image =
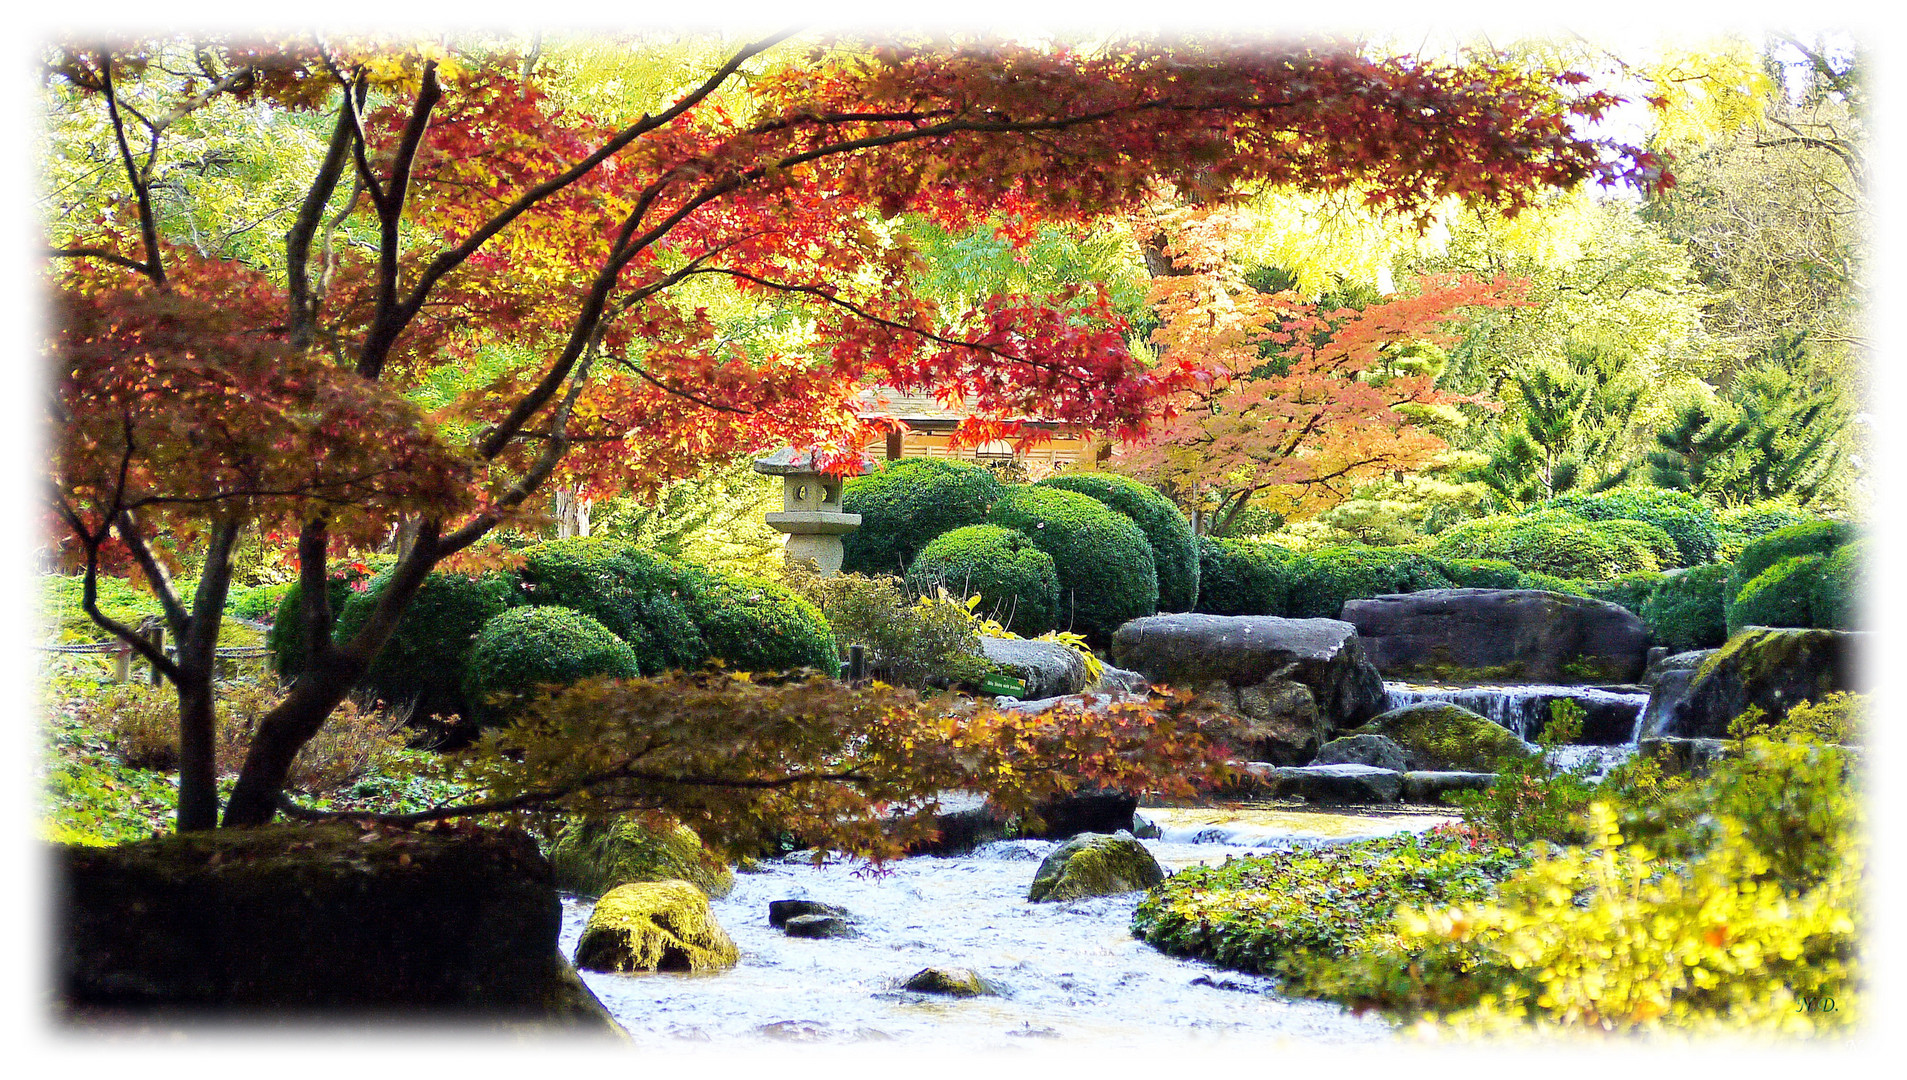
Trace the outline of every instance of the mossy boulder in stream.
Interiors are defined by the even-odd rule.
[[[1513,732],[1472,711],[1453,704],[1432,702],[1409,705],[1386,712],[1352,734],[1382,735],[1402,747],[1418,769],[1472,772],[1496,771],[1506,759],[1527,756],[1534,751]]]
[[[59,1005],[72,1016],[186,1015],[208,1019],[476,1019],[621,1031],[557,951],[561,912],[549,865],[528,835],[518,831],[396,831],[334,824],[205,831],[103,848],[57,847],[54,951]]]
[[[558,888],[587,895],[602,896],[622,884],[645,881],[686,880],[717,900],[728,895],[735,881],[729,868],[705,849],[697,833],[683,825],[663,834],[629,819],[585,818],[566,824],[552,843],[549,854]]]
[[[648,971],[711,971],[735,966],[740,951],[712,915],[704,893],[686,880],[624,884],[601,897],[588,920],[576,950],[576,966],[585,970],[611,972]]]
[[[1058,902],[1144,890],[1161,883],[1166,875],[1150,852],[1127,831],[1110,835],[1087,833],[1076,836],[1049,854],[1038,868],[1027,898],[1032,902]]]
[[[1727,735],[1730,722],[1755,706],[1770,724],[1803,702],[1817,702],[1838,691],[1860,691],[1856,657],[1865,639],[1864,633],[1819,629],[1748,627],[1707,656],[1686,683],[1658,680],[1642,726],[1643,737],[1721,738]]]

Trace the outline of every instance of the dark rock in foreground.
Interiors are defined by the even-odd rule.
[[[815,915],[848,916],[847,910],[838,906],[818,901],[802,899],[784,899],[771,901],[768,906],[768,921],[770,926],[778,929],[785,928],[790,920],[797,917]]]
[[[1688,738],[1669,736],[1659,736],[1638,740],[1637,755],[1655,761],[1663,773],[1671,775],[1705,775],[1716,760],[1728,755],[1735,744],[1731,740],[1707,738]]]
[[[557,1025],[621,1032],[557,950],[561,909],[549,866],[530,837],[518,831],[391,833],[365,839],[361,827],[281,825],[173,836],[108,848],[58,848],[55,941],[58,994],[76,1015],[168,1014],[206,1019],[464,1019]]]
[[[1370,659],[1386,677],[1454,684],[1527,682],[1559,684],[1627,683],[1636,680],[1644,671],[1648,638],[1647,626],[1633,613],[1613,603],[1543,591],[1461,588],[1388,595],[1346,602],[1341,618],[1355,626]]]
[[[802,914],[788,919],[783,928],[787,936],[795,938],[818,939],[842,938],[855,936],[856,932],[849,920],[838,914]]]

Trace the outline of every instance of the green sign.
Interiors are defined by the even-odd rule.
[[[999,674],[985,676],[980,686],[984,692],[996,695],[1010,695],[1018,698],[1025,693],[1025,681]]]

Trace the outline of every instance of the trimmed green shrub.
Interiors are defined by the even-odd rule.
[[[703,569],[671,561],[621,541],[605,538],[569,538],[527,548],[521,575],[530,603],[563,607],[590,615],[631,646],[645,676],[670,669],[699,667],[708,657],[708,648],[688,609],[694,598],[714,586],[718,578]]]
[[[1650,596],[1664,578],[1663,574],[1646,571],[1624,575],[1611,581],[1583,583],[1583,592],[1591,598],[1617,604],[1640,616]]]
[[[569,684],[591,676],[630,678],[641,674],[631,648],[593,617],[559,607],[533,606],[508,609],[486,623],[471,650],[465,672],[464,695],[479,723],[492,726],[507,723],[541,686]]]
[[[1709,563],[1716,559],[1721,526],[1713,510],[1696,498],[1684,492],[1655,488],[1621,488],[1597,494],[1564,496],[1545,503],[1546,507],[1567,511],[1589,521],[1632,520],[1648,523],[1660,528],[1672,541],[1676,553],[1660,564],[1664,567],[1691,566]]]
[[[1816,520],[1778,529],[1746,545],[1735,562],[1729,581],[1729,594],[1732,600],[1750,582],[1776,563],[1791,557],[1803,555],[1825,555],[1858,537],[1858,530],[1850,523],[1828,520]]]
[[[1442,574],[1439,561],[1419,552],[1404,549],[1344,546],[1305,553],[1295,561],[1287,613],[1292,618],[1338,618],[1344,603],[1352,599],[1453,587],[1453,583]]]
[[[930,593],[940,586],[963,598],[978,594],[982,599],[982,607],[1018,635],[1036,635],[1054,629],[1060,594],[1054,559],[1023,534],[994,525],[974,525],[952,530],[930,541],[913,562],[907,574],[908,587],[918,593]]]
[[[843,536],[843,572],[902,575],[928,541],[953,528],[986,522],[989,508],[1006,490],[992,472],[978,465],[933,458],[909,458],[891,462],[874,472],[849,480],[842,489],[842,511],[862,515],[861,526]]]
[[[462,681],[469,652],[486,622],[518,602],[519,590],[513,575],[493,573],[472,577],[459,574],[434,572],[426,576],[388,641],[373,662],[364,680],[379,697],[389,702],[415,701],[415,714],[421,716],[469,713],[462,694]],[[370,581],[366,591],[350,594],[334,625],[334,637],[341,641],[355,634],[369,618],[392,576],[388,568]]]
[[[1289,606],[1292,581],[1298,559],[1295,553],[1275,544],[1202,536],[1198,540],[1201,567],[1197,612],[1223,615],[1261,615],[1284,616]]]
[[[1777,530],[1819,519],[1787,503],[1764,501],[1747,506],[1725,509],[1718,514],[1718,560],[1733,563],[1749,543]]]
[[[1657,526],[1648,522],[1629,519],[1614,519],[1593,523],[1594,527],[1606,535],[1631,540],[1647,549],[1656,567],[1647,570],[1634,572],[1655,572],[1661,568],[1675,568],[1682,565],[1677,547],[1669,534]]]
[[[1566,595],[1587,597],[1589,595],[1583,582],[1572,580],[1538,572],[1525,572],[1519,574],[1517,588],[1523,589],[1549,591]]]
[[[1060,629],[1072,629],[1103,640],[1126,621],[1157,612],[1158,583],[1150,545],[1142,531],[1129,518],[1087,495],[1054,488],[1029,485],[1010,488],[994,503],[988,522],[1021,532],[1052,557],[1061,590],[1056,622]]]
[[[1200,556],[1192,526],[1171,500],[1146,484],[1121,475],[1103,472],[1066,473],[1040,481],[1038,486],[1049,486],[1085,494],[1128,516],[1146,535],[1151,546],[1158,580],[1158,610],[1165,612],[1187,612],[1196,610],[1200,585]]]
[[[1522,515],[1497,515],[1458,524],[1437,535],[1430,551],[1444,558],[1499,559],[1513,564],[1520,571],[1579,580],[1607,580],[1638,571],[1661,569],[1657,551],[1662,545],[1674,546],[1665,533],[1641,523],[1623,520],[1593,523],[1561,510],[1545,510]]]
[[[689,611],[711,655],[733,670],[775,673],[810,667],[832,676],[838,671],[840,651],[828,624],[817,608],[778,584],[750,577],[714,578],[705,590],[689,595]]]
[[[1840,547],[1826,558],[1810,600],[1810,615],[1813,627],[1852,630],[1859,628],[1861,596],[1865,582],[1864,571],[1867,544],[1866,540],[1856,540]]]
[[[1524,588],[1523,576],[1514,565],[1499,559],[1436,558],[1435,563],[1442,574],[1457,587],[1470,588],[1511,589]]]
[[[1821,579],[1826,558],[1818,554],[1804,554],[1785,558],[1764,570],[1742,587],[1726,608],[1727,628],[1731,636],[1746,626],[1791,627],[1807,628],[1812,625],[1811,605]]]
[[[1720,564],[1708,564],[1665,575],[1640,612],[1655,644],[1668,648],[1673,653],[1720,646],[1727,638],[1725,591],[1730,567]]]
[[[292,682],[301,671],[306,647],[302,613],[302,582],[293,580],[282,595],[264,644],[270,649],[273,668],[283,681]],[[364,590],[374,575],[395,562],[395,556],[383,555],[369,557],[340,565],[333,563],[327,583],[329,606],[334,622],[353,593]]]

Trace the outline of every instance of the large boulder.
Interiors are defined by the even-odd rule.
[[[624,884],[600,898],[587,921],[575,952],[577,966],[585,970],[609,972],[650,971],[712,971],[734,966],[740,957],[737,947],[714,918],[705,895],[693,884],[681,880]]]
[[[1584,684],[1633,682],[1645,670],[1648,629],[1637,615],[1614,603],[1538,590],[1461,588],[1432,590],[1347,601],[1341,618],[1355,627],[1370,659],[1385,676],[1449,684],[1538,682]]]
[[[986,659],[1026,683],[1024,698],[1035,699],[1077,694],[1087,688],[1088,678],[1086,665],[1078,652],[1051,641],[990,638],[982,637],[979,644]]]
[[[207,1018],[382,1016],[418,1020],[468,1017],[621,1031],[557,951],[561,912],[549,865],[529,836],[516,830],[475,833],[385,832],[344,825],[277,825],[255,829],[196,832],[105,848],[58,847],[54,937],[58,995],[72,1017],[173,1014]]]
[[[1217,698],[1228,711],[1244,719],[1243,748],[1250,757],[1270,761],[1304,761],[1335,732],[1360,724],[1382,711],[1386,701],[1381,674],[1366,658],[1355,628],[1338,620],[1196,614],[1176,614],[1133,619],[1114,634],[1112,649],[1116,663],[1140,673],[1150,681],[1198,691]]]
[[[1246,769],[1260,794],[1271,797],[1294,797],[1324,803],[1378,804],[1398,801],[1405,775],[1399,771],[1360,764],[1329,764],[1298,767],[1279,767],[1253,762]]]
[[[1022,819],[1018,835],[1037,839],[1065,839],[1088,833],[1113,833],[1131,829],[1138,801],[1138,796],[1116,791],[1091,789],[1044,802],[1035,807],[1032,817],[1039,822]]]
[[[625,818],[589,818],[569,822],[557,835],[548,852],[559,889],[594,896],[602,896],[620,885],[642,881],[687,880],[712,898],[723,898],[733,889],[734,877],[728,866],[708,852],[693,829],[679,825],[666,833],[653,830]]]
[[[1061,845],[1043,860],[1029,889],[1028,900],[1032,902],[1060,902],[1150,889],[1164,880],[1164,872],[1150,852],[1128,832],[1112,834],[1081,834]]]
[[[1749,627],[1736,634],[1684,678],[1681,671],[1663,671],[1655,686],[1639,732],[1640,737],[1720,738],[1728,734],[1729,723],[1752,706],[1761,709],[1768,722],[1780,719],[1796,704],[1817,701],[1836,691],[1858,691],[1857,655],[1866,638],[1862,632],[1813,629]]]
[[[1384,713],[1353,734],[1382,735],[1403,747],[1417,767],[1430,770],[1472,772],[1494,772],[1506,759],[1527,756],[1535,751],[1514,733],[1484,717],[1454,704],[1430,702],[1410,705]]]

